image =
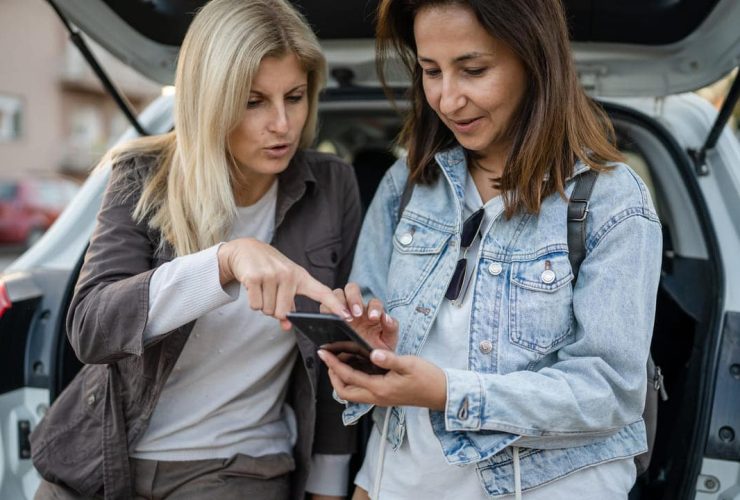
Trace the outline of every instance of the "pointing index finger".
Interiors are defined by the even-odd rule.
[[[303,276],[299,281],[296,293],[312,299],[323,305],[336,315],[346,320],[351,320],[352,317],[344,303],[334,294],[332,290],[315,279],[305,271]]]

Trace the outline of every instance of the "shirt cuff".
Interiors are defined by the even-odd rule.
[[[481,429],[481,423],[483,412],[483,406],[485,402],[482,381],[478,373],[470,370],[444,369],[447,381],[447,400],[445,410],[445,427],[447,431],[477,431]]]
[[[314,454],[311,459],[311,466],[305,490],[309,493],[332,496],[338,496],[343,497],[347,495],[349,474],[349,466],[352,455],[340,455]]]
[[[332,396],[335,401],[341,404],[346,405],[348,404],[348,401],[339,397],[335,389],[333,389],[332,392]]]

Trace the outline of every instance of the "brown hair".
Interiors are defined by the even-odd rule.
[[[385,68],[389,61],[398,57],[411,75],[410,101],[411,105],[399,138],[400,143],[408,149],[408,164],[412,182],[430,183],[436,180],[439,170],[434,159],[435,154],[456,144],[455,137],[427,103],[422,86],[422,72],[418,63],[413,28],[415,14],[423,7],[454,4],[469,8],[490,35],[508,45],[522,61],[527,74],[528,87],[510,125],[512,144],[501,179],[496,181],[502,192],[508,218],[520,210],[538,214],[543,198],[557,192],[564,196],[565,181],[571,174],[577,158],[598,171],[608,170],[608,162],[622,160],[621,155],[614,145],[615,137],[611,123],[603,110],[587,96],[580,86],[572,58],[564,10],[560,0],[381,0],[378,9],[376,32],[377,68],[382,83],[388,91]]]

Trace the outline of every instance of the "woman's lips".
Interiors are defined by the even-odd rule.
[[[469,133],[473,131],[478,126],[481,121],[481,118],[475,118],[468,120],[448,120],[453,130],[460,133]]]
[[[276,159],[282,158],[288,154],[291,150],[291,146],[290,142],[285,144],[280,144],[268,147],[264,149],[266,155],[271,158]]]

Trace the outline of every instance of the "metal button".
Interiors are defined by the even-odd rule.
[[[550,269],[546,269],[546,270],[542,272],[541,277],[542,282],[546,284],[550,284],[554,282],[556,277],[555,273],[551,270]]]
[[[87,403],[89,406],[93,406],[95,404],[96,398],[94,394],[90,394],[87,399]]]
[[[405,246],[406,246],[412,243],[413,239],[413,235],[410,233],[404,233],[399,239],[400,243]]]
[[[491,341],[489,340],[484,340],[480,342],[479,347],[480,351],[485,354],[489,354],[493,349],[493,345]]]
[[[489,269],[489,273],[495,276],[499,275],[502,271],[502,266],[500,262],[492,262],[489,266],[488,271]]]

